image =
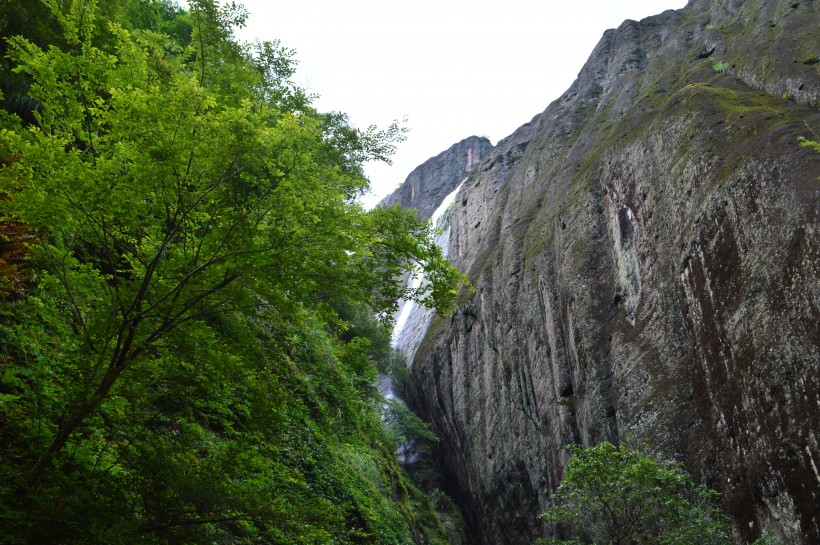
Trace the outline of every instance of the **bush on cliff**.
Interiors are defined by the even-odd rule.
[[[541,540],[540,544],[560,544],[564,545],[584,543],[627,545],[659,544],[666,545],[714,545],[731,543],[728,521],[716,504],[718,493],[704,485],[696,485],[692,479],[677,463],[665,464],[639,451],[623,446],[616,447],[607,441],[586,449],[570,446],[574,455],[569,461],[565,476],[553,497],[554,504],[541,518],[561,534],[571,538],[567,540],[552,538]]]

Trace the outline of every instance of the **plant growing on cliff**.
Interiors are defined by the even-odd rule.
[[[728,66],[726,62],[722,61],[718,61],[717,59],[712,59],[712,66],[713,70],[717,73],[723,74],[728,70]]]
[[[775,535],[765,530],[760,537],[754,541],[751,545],[782,545],[782,541]]]
[[[802,147],[806,147],[820,153],[820,142],[808,139],[802,136],[798,136],[797,139],[798,144]]]
[[[393,438],[397,445],[398,453],[403,461],[410,461],[414,453],[421,454],[429,454],[433,444],[438,441],[438,437],[431,429],[429,424],[421,419],[400,401],[393,399],[387,401],[385,409],[385,419],[388,429],[393,433]]]
[[[725,517],[716,505],[718,493],[703,485],[696,485],[688,474],[676,463],[665,464],[639,451],[623,446],[617,447],[608,442],[602,442],[590,448],[569,447],[573,454],[569,461],[565,476],[553,497],[553,506],[541,516],[546,523],[571,539],[565,540],[554,538],[540,540],[541,544],[575,544],[586,543],[613,545],[714,545],[731,543],[728,524]]]

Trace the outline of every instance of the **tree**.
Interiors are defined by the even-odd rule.
[[[545,539],[540,543],[591,543],[605,545],[714,545],[731,543],[728,525],[725,517],[715,504],[718,493],[703,485],[695,485],[691,477],[681,469],[680,464],[664,464],[636,450],[623,446],[617,447],[606,441],[586,449],[574,446],[569,447],[573,454],[568,463],[565,475],[552,500],[555,504],[541,516],[551,526],[570,536],[571,540]]]
[[[202,73],[189,73],[179,59],[168,55],[155,35],[134,36],[116,24],[109,27],[118,40],[115,52],[100,51],[90,43],[90,12],[78,10],[60,15],[69,44],[81,52],[77,55],[53,48],[44,50],[22,39],[12,39],[12,56],[33,81],[32,90],[43,104],[33,131],[4,133],[6,152],[20,159],[7,167],[7,179],[14,180],[6,215],[37,227],[55,227],[38,247],[39,257],[49,264],[48,274],[59,289],[90,364],[83,389],[59,419],[54,437],[35,468],[34,476],[63,448],[69,436],[104,400],[121,375],[173,331],[218,309],[252,307],[259,295],[308,302],[323,284],[350,285],[346,291],[376,304],[393,295],[393,261],[402,265],[412,258],[441,269],[440,254],[423,239],[422,224],[393,210],[368,214],[346,199],[351,188],[358,189],[364,182],[339,171],[335,165],[315,161],[324,151],[321,121],[297,113],[281,112],[247,95],[238,107],[222,106],[218,95],[201,85]],[[271,280],[278,289],[273,293],[264,285]]]
[[[385,156],[402,133],[399,129],[357,131],[340,115],[315,112],[307,95],[287,81],[293,67],[292,53],[275,44],[243,45],[232,40],[231,27],[245,19],[241,9],[207,0],[191,0],[189,13],[164,9],[159,19],[183,21],[176,36],[118,23],[116,7],[140,2],[44,1],[58,27],[59,43],[38,44],[18,35],[7,38],[13,73],[25,78],[35,107],[30,125],[8,114],[0,120],[0,223],[24,226],[34,234],[26,251],[27,291],[20,301],[4,301],[0,341],[4,356],[0,370],[0,522],[9,542],[165,542],[208,543],[257,538],[277,543],[342,534],[354,527],[368,535],[401,536],[403,529],[385,502],[375,502],[380,484],[339,469],[362,458],[363,445],[380,442],[374,396],[360,383],[372,374],[364,339],[337,337],[328,324],[342,322],[330,300],[343,301],[388,316],[402,295],[447,311],[462,276],[440,255],[429,224],[397,208],[365,211],[354,199],[367,188],[360,162]],[[422,263],[434,278],[432,286],[408,293],[396,280],[410,263]],[[150,14],[133,26],[152,26]]]

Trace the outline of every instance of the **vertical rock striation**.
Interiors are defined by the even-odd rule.
[[[739,542],[749,542],[767,528],[792,544],[816,544],[820,535],[820,449],[817,426],[820,403],[820,239],[818,235],[820,153],[798,144],[798,137],[820,141],[820,6],[816,1],[740,0],[692,0],[687,7],[607,30],[571,88],[543,112],[500,143],[478,164],[458,196],[451,220],[450,257],[472,280],[476,292],[464,295],[456,315],[433,320],[411,368],[410,400],[433,424],[440,437],[439,457],[479,544],[527,544],[546,530],[537,519],[561,478],[568,443],[590,445],[605,439],[616,442],[630,436],[647,441],[661,457],[679,460],[697,478],[722,491]],[[402,202],[424,188],[412,186],[387,202]]]

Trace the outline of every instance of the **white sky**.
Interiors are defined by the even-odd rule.
[[[453,0],[292,0],[284,2],[269,0],[237,0],[251,12],[247,27],[237,34],[246,41],[279,39],[283,46],[294,49],[299,63],[295,81],[321,97],[314,103],[320,111],[345,111],[354,125],[363,129],[372,124],[385,128],[392,120],[406,118],[410,131],[393,159],[393,167],[373,163],[366,167],[374,192],[365,202],[371,205],[394,190],[415,167],[470,135],[486,135],[494,144],[543,110],[569,87],[606,29],[619,26],[624,19],[639,19],[670,9],[681,9],[687,0],[507,0],[500,2]]]

